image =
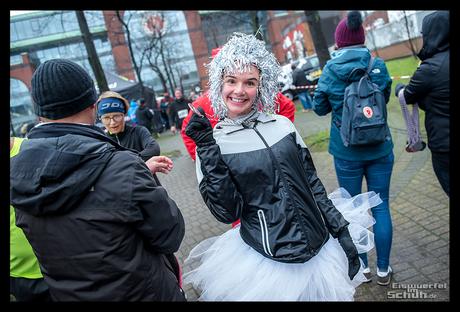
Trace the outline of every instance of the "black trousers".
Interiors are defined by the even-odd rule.
[[[26,302],[47,302],[51,300],[48,287],[43,278],[36,279],[20,278],[10,276],[10,293],[14,296],[16,301]]]
[[[446,194],[450,197],[449,174],[449,152],[432,152],[432,162],[433,168],[438,180]]]

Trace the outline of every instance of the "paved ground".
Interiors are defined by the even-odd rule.
[[[394,271],[393,283],[386,287],[378,285],[375,281],[358,287],[355,297],[355,301],[450,301],[449,258],[450,239],[449,216],[449,199],[442,190],[434,174],[431,164],[431,156],[428,149],[415,153],[408,153],[403,149],[406,141],[405,127],[399,110],[389,111],[389,122],[394,142],[395,164],[391,182],[390,203],[393,225],[393,243],[390,261]],[[160,175],[159,178],[171,197],[175,200],[184,215],[186,227],[185,237],[176,255],[182,264],[192,248],[202,240],[212,236],[219,235],[228,230],[231,226],[216,221],[205,205],[198,190],[194,164],[187,153],[180,136],[166,133],[159,140],[162,154],[174,151],[181,156],[173,157],[174,169],[169,175]],[[327,152],[312,153],[319,176],[329,193],[338,187],[331,155]],[[297,112],[295,125],[303,137],[329,128],[330,116],[319,117],[312,112],[306,113]],[[189,301],[196,301],[200,292],[189,285],[183,285]],[[369,262],[375,277],[375,250],[369,254]],[[189,266],[183,266],[183,272],[191,271]]]

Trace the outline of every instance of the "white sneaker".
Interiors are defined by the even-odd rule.
[[[391,266],[388,266],[388,268],[387,272],[385,272],[379,271],[377,268],[377,275],[378,277],[377,284],[384,286],[386,286],[390,284],[392,277],[393,272]]]
[[[364,268],[363,273],[365,277],[364,283],[367,283],[372,281],[370,268],[369,267],[365,267],[367,268]]]

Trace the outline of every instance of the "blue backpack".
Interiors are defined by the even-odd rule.
[[[340,128],[340,132],[343,143],[346,147],[365,146],[380,144],[390,139],[390,132],[387,123],[387,112],[385,99],[383,94],[376,84],[371,81],[369,74],[372,68],[375,59],[371,56],[368,67],[361,78],[357,81],[352,82],[345,88],[342,118],[342,122]],[[355,68],[348,76],[347,83],[357,71],[363,71],[363,69]]]

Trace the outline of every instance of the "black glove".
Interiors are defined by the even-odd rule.
[[[347,227],[346,227],[338,234],[338,240],[346,255],[348,259],[348,266],[349,264],[348,275],[351,281],[359,270],[361,265],[360,263],[358,254]]]
[[[209,120],[205,117],[205,113],[201,107],[198,107],[198,111],[200,112],[202,116],[200,116],[194,112],[185,130],[186,135],[193,139],[198,147],[210,145],[216,143],[213,137],[213,129]]]
[[[399,95],[400,90],[406,87],[405,86],[405,85],[401,83],[398,83],[395,88],[395,96],[398,97]]]

